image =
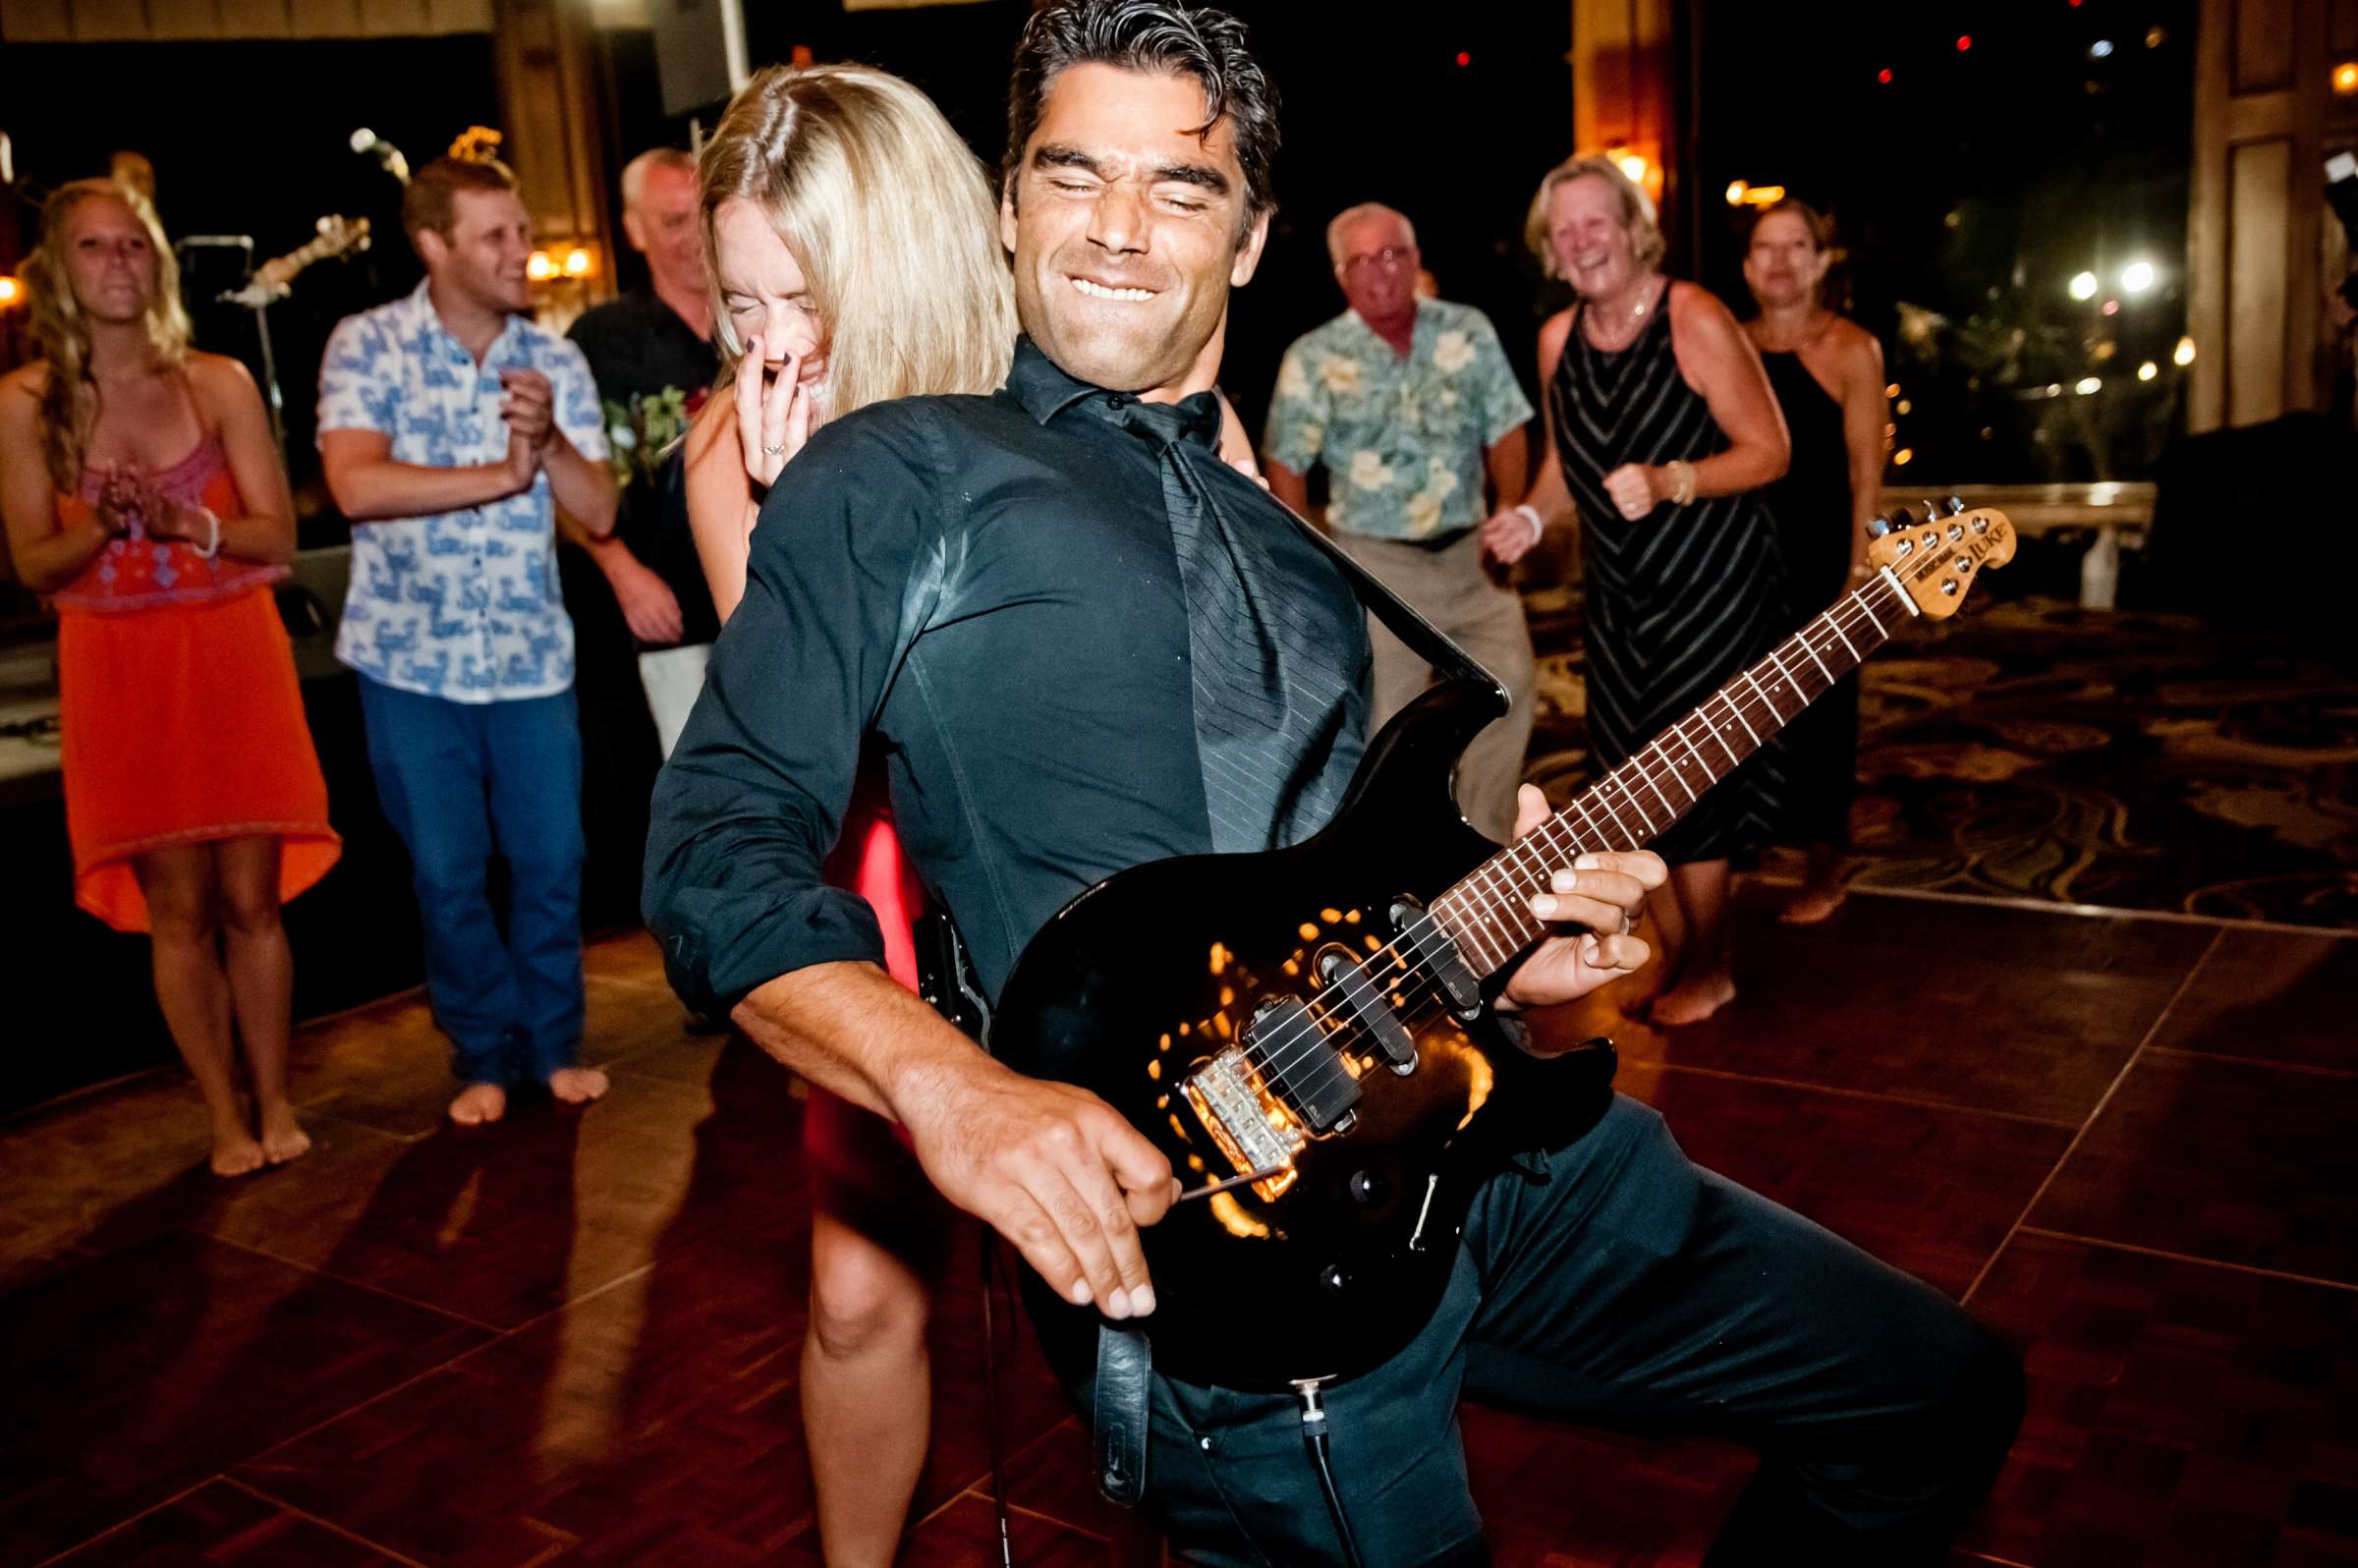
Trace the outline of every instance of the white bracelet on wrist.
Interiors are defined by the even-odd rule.
[[[209,536],[207,544],[196,551],[202,558],[211,559],[217,555],[221,540],[221,528],[218,516],[208,507],[200,506],[196,508],[208,523]]]
[[[1545,532],[1544,520],[1539,511],[1529,503],[1518,503],[1511,509],[1524,517],[1531,524],[1533,531],[1532,544],[1536,545],[1543,539]]]

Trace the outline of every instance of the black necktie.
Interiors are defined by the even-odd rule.
[[[1216,396],[1204,392],[1175,404],[1145,403],[1126,395],[1108,395],[1106,408],[1122,425],[1151,440],[1157,452],[1166,508],[1188,611],[1195,725],[1213,845],[1220,852],[1260,851],[1305,838],[1332,814],[1348,782],[1347,772],[1326,766],[1338,746],[1354,743],[1364,723],[1364,699],[1342,639],[1313,631],[1327,618],[1307,615],[1287,590],[1284,575],[1235,494],[1222,503],[1221,491],[1243,481],[1216,454],[1221,418]],[[1294,527],[1264,501],[1269,526]]]

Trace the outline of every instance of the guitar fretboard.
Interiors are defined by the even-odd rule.
[[[1678,819],[1712,788],[1884,643],[1899,624],[1919,612],[1887,571],[1837,602],[1549,818],[1539,829],[1498,853],[1432,902],[1430,910],[1478,977],[1495,973],[1546,932],[1527,903],[1547,890],[1549,875],[1582,852],[1643,848]]]

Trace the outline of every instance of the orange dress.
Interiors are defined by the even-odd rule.
[[[185,541],[156,541],[136,531],[111,540],[73,582],[57,592],[62,763],[78,904],[118,930],[146,931],[149,915],[134,869],[138,856],[167,846],[262,836],[279,839],[281,902],[314,885],[340,856],[341,839],[329,824],[325,786],[305,715],[292,651],[269,587],[287,569],[217,554],[209,558]],[[150,478],[171,499],[232,518],[245,511],[217,432],[208,430],[191,457]],[[56,511],[62,527],[85,525],[99,495],[100,476],[87,472],[80,494],[58,496]]]

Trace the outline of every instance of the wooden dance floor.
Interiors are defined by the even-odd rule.
[[[789,1076],[744,1045],[686,1035],[647,939],[626,936],[591,951],[589,1056],[613,1074],[612,1095],[584,1114],[528,1104],[494,1130],[443,1126],[444,1049],[415,994],[303,1032],[297,1089],[318,1148],[299,1165],[230,1184],[209,1178],[195,1092],[165,1074],[110,1087],[0,1126],[0,1564],[816,1564],[797,1392],[809,1225]],[[2332,934],[1882,894],[1855,895],[1829,924],[1801,930],[1774,924],[1772,888],[1743,896],[1739,1004],[1721,1019],[1671,1037],[1616,1022],[1624,1090],[1661,1108],[1691,1153],[1963,1299],[2023,1350],[2032,1402],[2014,1456],[1955,1560],[1968,1565],[2319,1564],[2358,1562],[2358,943]],[[1498,1562],[1522,1568],[1695,1564],[1750,1463],[1719,1442],[1640,1440],[1467,1409],[1465,1438]],[[968,1238],[937,1316],[935,1436],[904,1561],[955,1565],[993,1562],[976,1250]],[[1090,1490],[1083,1440],[1027,1342],[1007,1377],[1004,1418],[1019,1564],[1099,1564],[1113,1521]],[[14,1048],[73,1051],[65,1037]]]

